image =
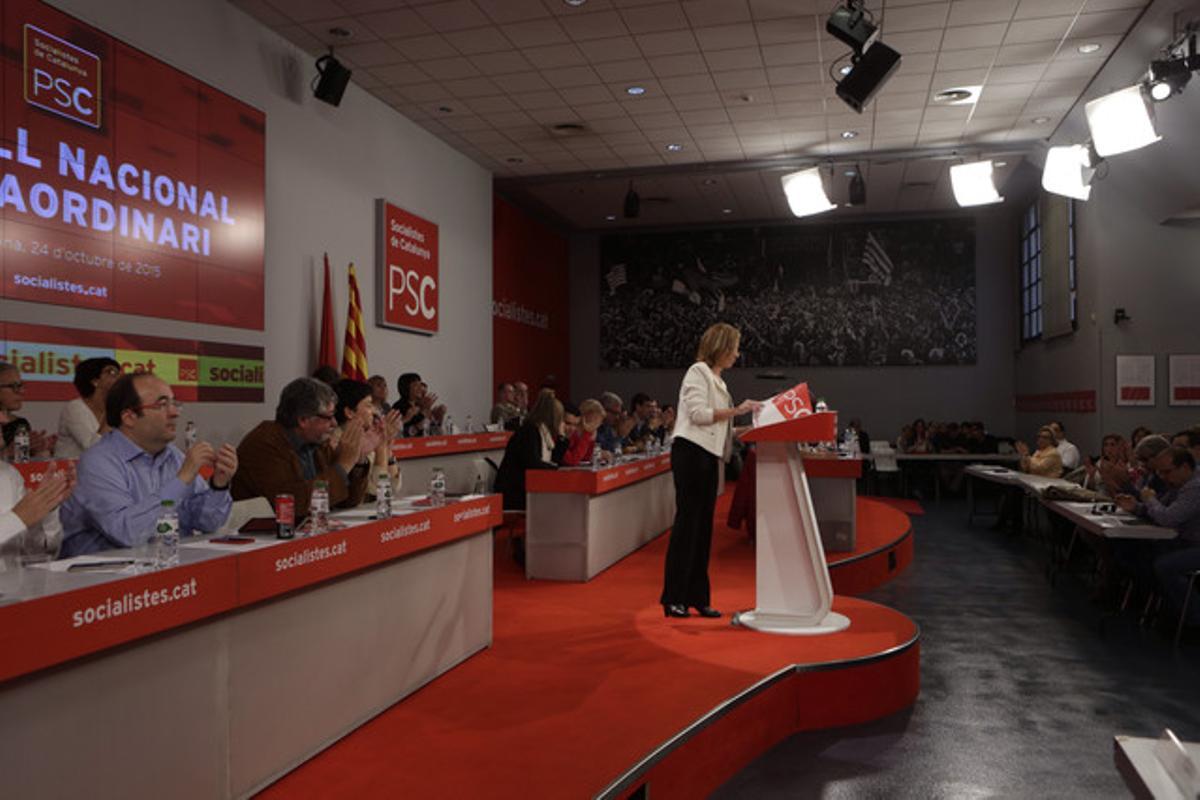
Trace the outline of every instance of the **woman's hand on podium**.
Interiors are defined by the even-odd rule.
[[[757,400],[747,399],[742,401],[734,410],[734,416],[739,416],[756,411],[759,407],[763,405],[763,402]]]

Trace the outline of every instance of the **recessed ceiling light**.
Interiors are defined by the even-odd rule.
[[[1080,54],[1089,54],[1097,52],[1101,49],[1101,45],[1097,43],[1087,43],[1079,46],[1077,49]]]
[[[857,171],[858,170],[851,169],[844,171],[844,176],[849,177],[853,177],[859,174]]]
[[[713,178],[706,178],[702,181],[703,185],[710,186],[717,184],[717,180]]]
[[[442,113],[452,113],[453,109],[448,106],[442,105],[437,108],[438,111]]]
[[[666,150],[672,152],[677,152],[681,151],[685,148],[682,144],[674,143],[670,143],[666,145]]]
[[[635,85],[627,87],[626,91],[628,95],[635,96],[639,96],[644,94],[646,90],[644,87]]]
[[[588,0],[564,0],[564,3],[569,6],[575,7],[579,7],[585,4]]]
[[[605,219],[608,221],[614,221],[616,220],[616,216],[614,215],[607,215]]]
[[[347,38],[353,35],[352,31],[344,27],[338,26],[328,28],[328,33],[332,36],[340,38]]]
[[[972,85],[968,86],[952,87],[937,92],[934,96],[934,102],[950,105],[959,105],[972,104],[976,102],[982,89],[982,85]]]
[[[855,138],[858,134],[858,132],[853,130],[846,130],[841,133],[841,138],[848,140]]]
[[[1039,125],[1046,124],[1051,119],[1047,116],[1039,116],[1032,119],[1032,123]]]
[[[723,214],[732,214],[733,210],[730,208],[725,208],[721,210]]]
[[[853,64],[846,64],[839,69],[839,73],[843,76],[849,75],[853,68]]]

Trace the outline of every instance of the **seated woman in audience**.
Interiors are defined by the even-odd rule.
[[[677,414],[676,407],[672,404],[663,404],[662,409],[663,429],[664,433],[663,440],[664,445],[668,445],[673,435]]]
[[[26,491],[23,476],[12,466],[0,460],[0,556],[54,558],[59,554],[63,533],[58,514],[58,508],[72,493],[75,483],[74,470],[49,472],[34,490]]]
[[[13,444],[19,430],[27,431],[29,438],[29,458],[44,458],[52,455],[57,437],[48,435],[43,430],[33,430],[29,422],[15,413],[23,406],[25,385],[18,367],[0,360],[0,432],[4,438],[0,445],[0,456],[11,461]]]
[[[1018,442],[1016,447],[1020,457],[1020,469],[1024,472],[1045,477],[1058,478],[1063,474],[1063,468],[1062,459],[1058,452],[1053,431],[1048,426],[1044,426],[1038,430],[1036,441],[1036,451],[1032,452],[1026,443]]]
[[[1081,480],[1084,486],[1111,497],[1118,493],[1127,491],[1137,476],[1136,470],[1131,463],[1131,456],[1128,445],[1123,436],[1119,434],[1112,433],[1103,436],[1101,454],[1099,460],[1094,461],[1090,457],[1086,458],[1081,469],[1083,473]]]
[[[438,396],[428,391],[428,387],[417,373],[404,373],[397,380],[398,400],[392,407],[402,413],[404,436],[418,436],[427,432],[427,425],[441,425],[447,409],[444,405],[435,405]]]
[[[504,495],[504,510],[522,510],[526,508],[526,469],[556,469],[557,465],[551,460],[557,437],[562,435],[564,410],[562,403],[555,398],[552,390],[542,390],[524,423],[509,440],[495,480],[495,489]]]
[[[75,368],[74,385],[80,396],[66,403],[60,415],[56,456],[64,458],[77,458],[86,450],[97,442],[109,429],[106,420],[105,406],[108,390],[121,374],[120,364],[112,358],[96,357],[80,361]]]
[[[924,419],[918,418],[912,423],[907,436],[902,435],[898,443],[898,449],[904,453],[927,453],[932,452],[932,445],[930,440],[928,427]]]
[[[334,415],[339,431],[351,421],[357,419],[362,423],[364,435],[372,444],[369,460],[372,466],[370,475],[387,474],[390,479],[395,479],[390,466],[395,463],[391,456],[390,445],[399,432],[401,415],[397,410],[390,411],[385,415],[380,415],[371,384],[351,379],[343,379],[333,386],[337,399]],[[368,493],[373,495],[374,481],[368,484]]]

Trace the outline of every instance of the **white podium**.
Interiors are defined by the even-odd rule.
[[[812,635],[836,632],[850,627],[850,619],[831,611],[833,594],[816,515],[803,461],[797,447],[798,442],[831,441],[836,440],[836,413],[819,412],[791,420],[758,428],[743,435],[743,441],[757,442],[756,579],[756,609],[734,615],[733,623],[760,631],[794,635]]]

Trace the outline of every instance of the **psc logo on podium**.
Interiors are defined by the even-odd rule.
[[[101,128],[101,61],[99,56],[28,23],[24,27],[24,92],[26,101],[30,104],[93,128]]]
[[[377,325],[433,335],[438,331],[438,225],[380,199],[378,203],[379,226],[378,263],[376,287],[377,309]]]

